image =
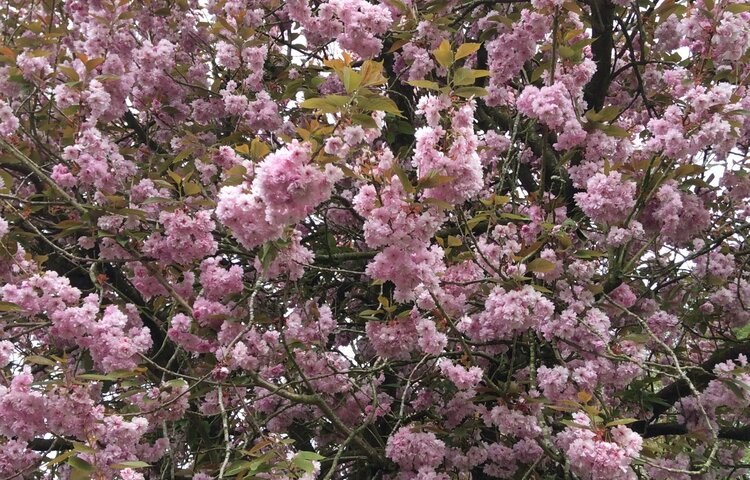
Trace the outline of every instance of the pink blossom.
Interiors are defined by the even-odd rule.
[[[437,439],[434,433],[424,433],[412,430],[410,427],[401,427],[397,432],[390,437],[388,439],[385,451],[387,457],[397,463],[402,470],[416,471],[424,467],[435,468],[441,464],[445,455],[445,443]]]
[[[589,216],[593,221],[601,223],[618,223],[623,221],[631,211],[635,204],[636,183],[629,181],[623,181],[620,173],[615,170],[606,175],[598,173],[589,179],[586,185],[586,192],[575,193],[575,200],[585,214]]]
[[[271,222],[293,223],[302,219],[316,206],[330,196],[333,184],[341,178],[341,172],[338,168],[328,165],[324,171],[311,164],[309,145],[299,143],[295,140],[287,146],[267,156],[257,168],[253,189],[266,206],[266,221]]]
[[[13,111],[9,105],[0,98],[0,137],[8,137],[13,134],[20,124]]]

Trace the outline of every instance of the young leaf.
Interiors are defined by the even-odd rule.
[[[464,43],[458,47],[457,51],[455,55],[455,60],[459,60],[472,54],[479,50],[482,44],[476,43]]]
[[[454,55],[451,49],[449,41],[446,39],[444,39],[438,48],[432,52],[439,64],[444,67],[450,67],[454,62]]]
[[[532,272],[539,273],[549,273],[555,270],[556,264],[552,262],[545,259],[540,258],[536,258],[531,262],[527,265],[527,269]]]

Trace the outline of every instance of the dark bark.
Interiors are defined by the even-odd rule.
[[[584,98],[589,108],[593,108],[598,111],[602,109],[610,83],[612,68],[613,34],[614,10],[614,5],[608,0],[590,0],[592,35],[594,41],[591,47],[593,58],[597,66],[596,72],[584,90]]]

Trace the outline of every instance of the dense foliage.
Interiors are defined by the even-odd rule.
[[[741,479],[750,465],[750,246],[747,240],[750,216],[750,2],[738,0],[2,0],[0,9],[0,478],[141,479],[176,478],[313,479]]]

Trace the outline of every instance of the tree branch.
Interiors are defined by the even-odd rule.
[[[591,47],[593,58],[598,68],[584,90],[584,99],[590,109],[601,110],[609,87],[612,65],[614,5],[608,0],[590,0],[591,14],[592,36],[594,40]]]

